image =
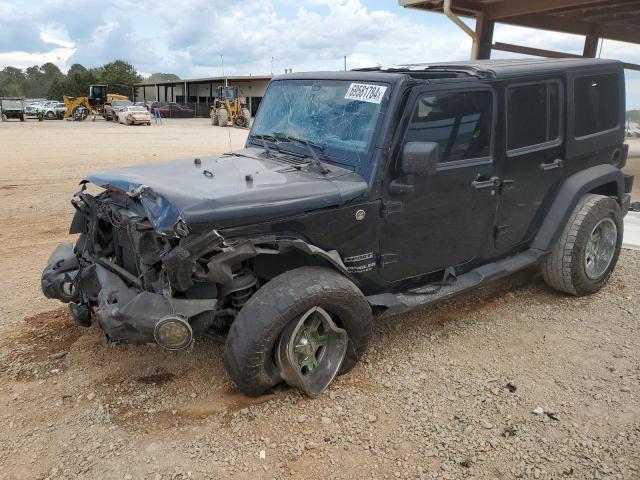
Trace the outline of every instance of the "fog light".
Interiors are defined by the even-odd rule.
[[[193,337],[193,333],[190,325],[185,319],[174,316],[169,316],[160,320],[156,325],[154,331],[154,338],[159,345],[170,350],[177,350],[185,348],[191,344]]]

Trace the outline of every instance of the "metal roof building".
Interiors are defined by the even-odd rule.
[[[240,95],[245,96],[253,116],[263,96],[267,85],[272,77],[268,75],[257,76],[208,77],[193,79],[177,80],[162,82],[144,82],[134,85],[134,96],[133,101],[149,101],[172,102],[193,106],[198,116],[208,116],[209,107],[213,101],[217,87],[225,84],[225,78],[229,86],[238,87]]]

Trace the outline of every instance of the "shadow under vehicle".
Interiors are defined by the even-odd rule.
[[[216,156],[124,168],[88,176],[72,201],[76,211],[69,233],[80,235],[75,245],[63,244],[54,251],[41,279],[45,295],[68,302],[74,319],[86,326],[97,320],[111,342],[156,342],[169,350],[188,348],[199,334],[225,341],[224,364],[231,378],[247,395],[260,395],[282,381],[317,397],[337,375],[350,371],[365,351],[372,332],[372,319],[443,300],[527,267],[538,266],[549,286],[576,297],[601,290],[615,268],[623,238],[623,217],[629,208],[633,177],[622,173],[629,147],[624,143],[625,87],[622,63],[612,61],[564,59],[560,60],[503,60],[410,66],[330,73],[300,73],[276,77],[269,84],[243,150]],[[93,195],[84,187],[90,182],[102,189]]]

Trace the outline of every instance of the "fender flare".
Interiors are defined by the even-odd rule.
[[[244,260],[257,257],[261,255],[278,255],[296,249],[310,256],[315,256],[321,259],[355,283],[354,279],[343,262],[338,252],[334,250],[328,251],[322,249],[301,239],[293,238],[272,238],[268,239],[262,238],[246,238],[226,251],[214,256],[207,264],[209,269],[208,280],[224,285],[233,282],[232,265]]]
[[[569,176],[561,186],[541,226],[532,243],[531,248],[543,251],[548,251],[552,249],[579,200],[586,194],[603,185],[612,183],[616,183],[616,198],[621,205],[625,196],[624,175],[620,169],[610,164],[604,164],[588,168]]]

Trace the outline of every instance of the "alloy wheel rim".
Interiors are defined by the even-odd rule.
[[[336,325],[331,316],[325,309],[316,306],[311,308],[295,321],[291,322],[281,335],[276,352],[277,361],[282,379],[290,385],[299,388],[305,393],[312,397],[318,396],[326,389],[338,372],[346,353],[348,338],[346,331]]]
[[[599,278],[607,271],[613,260],[616,250],[618,233],[616,224],[610,218],[606,218],[598,222],[592,231],[586,246],[584,260],[585,272],[588,278],[593,280]]]

